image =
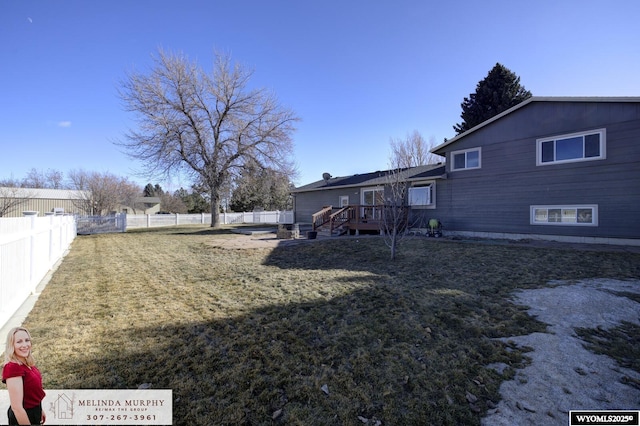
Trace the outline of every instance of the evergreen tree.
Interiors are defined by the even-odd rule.
[[[199,193],[194,190],[190,193],[184,188],[180,188],[179,190],[175,191],[174,196],[182,200],[187,209],[187,212],[191,214],[196,213],[207,213],[210,207],[208,201]]]
[[[270,169],[259,168],[257,164],[246,164],[239,177],[236,179],[229,206],[232,211],[240,212],[243,211],[252,211],[257,208],[262,208],[266,210],[283,210],[287,208],[289,204],[290,183],[286,174]]]
[[[149,183],[144,187],[143,194],[143,196],[148,197],[158,197],[163,196],[164,192],[162,188],[159,184],[151,185],[153,184]]]
[[[453,127],[458,135],[514,106],[531,97],[532,93],[520,85],[520,77],[498,62],[497,64],[491,69],[486,78],[480,81],[477,85],[475,93],[470,94],[469,98],[465,97],[461,105],[462,109],[461,117],[463,121]]]

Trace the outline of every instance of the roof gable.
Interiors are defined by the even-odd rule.
[[[448,149],[444,149],[449,146],[482,128],[511,114],[516,111],[521,109],[534,102],[569,102],[582,103],[589,102],[593,103],[618,102],[618,103],[625,102],[640,103],[640,97],[538,97],[534,96],[507,110],[476,126],[433,148],[431,152],[435,154],[444,156]]]

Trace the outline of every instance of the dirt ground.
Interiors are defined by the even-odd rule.
[[[275,230],[264,229],[264,230],[243,231],[223,239],[217,239],[212,242],[213,245],[232,249],[263,248],[271,248],[296,244],[310,243],[321,240],[331,238],[376,238],[379,236],[373,235],[349,236],[331,237],[319,234],[315,240],[310,240],[305,237],[306,233],[301,231],[300,238],[294,239],[281,239],[277,238]],[[640,246],[605,245],[603,244],[588,244],[566,243],[552,241],[536,240],[506,240],[474,239],[465,239],[457,237],[443,237],[442,241],[453,241],[463,243],[474,243],[494,245],[503,245],[533,247],[547,247],[591,251],[623,252],[640,253]]]
[[[572,283],[554,282],[555,287],[522,291],[515,295],[514,302],[530,308],[529,313],[549,325],[547,333],[536,333],[507,339],[522,347],[529,347],[534,349],[526,355],[533,361],[529,366],[517,372],[514,379],[503,383],[500,390],[503,399],[483,420],[484,425],[567,425],[569,410],[585,410],[640,409],[640,388],[621,383],[625,377],[639,382],[640,374],[632,370],[620,367],[612,358],[594,353],[584,348],[583,341],[576,336],[574,329],[580,327],[609,329],[625,321],[640,325],[640,304],[620,294],[627,292],[640,294],[640,281],[623,281],[604,279],[594,279]],[[495,370],[501,371],[504,366],[494,365]]]
[[[279,246],[284,246],[298,244],[309,243],[318,240],[308,240],[306,237],[294,239],[278,239],[275,233],[276,232],[262,231],[241,233],[230,235],[226,238],[216,238],[211,240],[210,244],[217,247],[221,247],[229,249],[271,248],[275,248]]]
[[[551,287],[541,289],[522,291],[514,295],[514,302],[529,307],[529,313],[548,325],[548,332],[507,338],[522,347],[533,348],[526,355],[531,358],[531,364],[522,370],[518,370],[514,379],[504,382],[500,389],[502,398],[497,407],[491,410],[483,420],[484,426],[503,425],[567,425],[569,410],[640,409],[640,389],[621,383],[624,377],[640,382],[640,373],[618,366],[614,360],[604,355],[598,355],[584,348],[583,341],[576,336],[574,329],[580,327],[609,329],[624,321],[640,324],[640,304],[619,294],[628,292],[640,294],[640,281],[624,281],[601,279],[595,279],[571,283],[563,282],[550,283]],[[274,233],[256,233],[217,241],[213,244],[230,249],[271,248],[284,245],[312,243],[317,240],[300,239],[290,240],[278,239]],[[475,243],[518,245],[537,247],[545,246],[578,250],[588,250],[640,252],[640,247],[571,244],[541,241],[514,241],[474,240]],[[507,366],[495,365],[491,367],[500,372]],[[463,243],[470,241],[457,240]]]

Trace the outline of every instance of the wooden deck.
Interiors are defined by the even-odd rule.
[[[356,205],[350,205],[342,208],[335,209],[331,206],[327,206],[312,216],[313,230],[327,230],[332,234],[341,230],[352,231],[380,231],[383,205],[368,206]]]

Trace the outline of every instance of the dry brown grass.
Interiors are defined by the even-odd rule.
[[[550,280],[600,277],[621,278],[640,277],[640,254],[585,252],[423,239],[406,240],[395,261],[390,264],[388,250],[380,238],[341,238],[273,249],[227,250],[210,245],[214,238],[233,238],[228,232],[199,227],[176,227],[108,235],[78,237],[26,321],[34,336],[38,358],[47,388],[136,388],[145,382],[155,388],[171,388],[174,395],[174,424],[237,424],[362,425],[361,418],[381,420],[383,424],[478,424],[486,407],[499,399],[498,387],[504,379],[485,365],[501,361],[517,368],[527,361],[524,353],[490,338],[524,334],[545,328],[508,299],[514,289],[544,286]],[[479,400],[470,405],[467,394],[475,395]]]

